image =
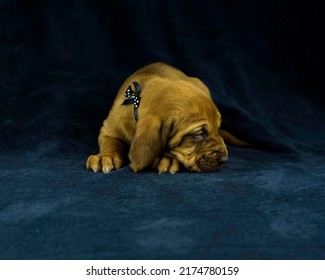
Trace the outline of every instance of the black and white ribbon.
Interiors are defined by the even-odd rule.
[[[141,92],[139,83],[135,82],[133,82],[133,83],[135,90],[134,92],[131,87],[132,86],[129,86],[124,94],[125,97],[127,97],[122,104],[122,105],[126,105],[133,104],[134,108],[134,117],[137,122],[138,118],[138,108],[140,104],[140,98],[141,100],[140,94]]]

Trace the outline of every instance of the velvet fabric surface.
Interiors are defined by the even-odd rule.
[[[325,147],[325,118],[321,94],[325,92],[322,80],[325,65],[321,8],[304,3],[291,5],[285,1],[211,1],[81,0],[75,1],[1,0],[0,8],[0,259],[325,259]],[[201,174],[185,172],[161,175],[149,170],[134,174],[127,166],[107,174],[89,172],[85,168],[86,157],[98,151],[97,138],[101,124],[106,117],[120,85],[132,72],[149,63],[163,61],[203,80],[208,86],[223,118],[223,127],[255,147],[247,149],[229,146],[229,162],[218,172]]]

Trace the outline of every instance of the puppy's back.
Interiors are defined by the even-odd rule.
[[[148,65],[140,69],[131,75],[124,85],[123,84],[123,89],[128,84],[134,79],[136,78],[141,81],[144,86],[149,79],[158,78],[162,79],[165,81],[184,81],[189,82],[199,88],[208,96],[210,96],[210,92],[206,85],[199,79],[195,77],[191,77],[186,75],[185,73],[180,70],[169,65],[161,62],[157,62]]]
[[[152,76],[152,75],[173,80],[185,80],[189,77],[188,76],[178,69],[161,62],[157,62],[146,66],[140,69],[133,74],[134,75],[148,75]]]

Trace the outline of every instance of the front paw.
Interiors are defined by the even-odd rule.
[[[180,171],[180,163],[177,158],[172,158],[167,156],[163,156],[161,157],[156,159],[153,164],[153,168],[156,168],[159,174],[168,172],[172,174],[176,173]]]
[[[93,170],[95,172],[101,171],[104,173],[108,173],[113,170],[115,169],[119,169],[122,167],[123,163],[123,158],[117,153],[115,153],[103,154],[100,153],[96,155],[90,155],[87,160],[86,164],[86,168],[89,170]]]

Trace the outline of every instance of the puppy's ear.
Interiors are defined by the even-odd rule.
[[[149,166],[152,161],[160,154],[164,147],[166,143],[166,138],[164,134],[163,123],[157,118],[154,117],[150,118],[140,119],[137,124],[137,127],[135,135],[130,147],[129,156],[130,162],[130,167],[135,173]]]

